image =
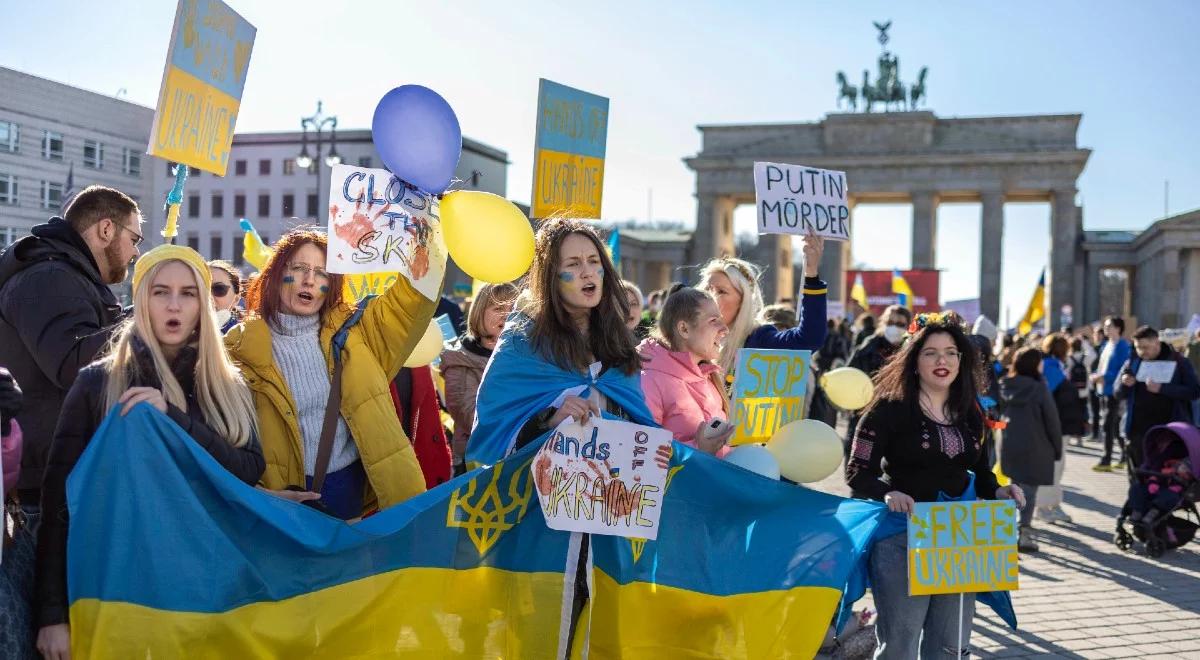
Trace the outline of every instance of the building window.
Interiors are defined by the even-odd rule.
[[[307,202],[306,204],[307,210],[306,214],[308,218],[313,219],[317,218],[318,195],[314,193],[309,193],[307,196]]]
[[[17,205],[18,201],[18,186],[16,176],[7,174],[0,174],[0,204],[11,205]]]
[[[294,215],[294,203],[295,195],[290,193],[288,194],[283,194],[282,201],[283,206],[282,213],[286,218]]]
[[[223,195],[219,193],[213,193],[211,199],[211,216],[214,218],[219,218],[223,217]]]
[[[141,164],[140,154],[135,150],[127,148],[122,148],[123,162],[123,172],[128,175],[135,176],[140,176],[140,162]]]
[[[166,164],[166,173],[168,177],[172,177],[176,174],[174,170],[176,163],[172,161],[168,161]]]
[[[271,245],[271,243],[269,235],[265,234],[260,234],[260,238],[261,238],[263,244],[269,246]]]
[[[282,170],[284,175],[293,175],[295,172],[295,159],[284,159],[282,162]]]
[[[195,251],[199,252],[200,243],[199,236],[195,234],[190,234],[187,238],[187,243],[188,247]]]
[[[245,160],[237,160],[235,163],[235,175],[240,176],[246,175],[247,165]]]
[[[242,218],[246,216],[246,197],[242,194],[236,194],[234,197],[234,216],[238,218]]]
[[[104,145],[95,140],[84,140],[83,157],[84,166],[95,169],[102,169],[103,165]]]
[[[243,250],[237,249],[236,246],[236,240],[234,243],[235,247],[233,250],[233,258],[232,263],[236,266],[240,268],[244,265],[244,261]]]
[[[41,181],[41,207],[44,209],[58,209],[62,203],[63,184],[59,183],[54,183],[46,181]]]
[[[43,135],[42,148],[43,158],[48,160],[63,161],[63,136],[59,133],[46,130]]]
[[[358,166],[364,168],[372,168],[372,158],[369,156],[363,156],[358,158]]]
[[[195,194],[188,196],[188,218],[198,218],[200,215],[200,196]]]
[[[270,175],[271,171],[271,160],[267,159],[261,159],[259,162],[259,174],[265,176]]]
[[[15,153],[19,152],[19,125],[13,122],[4,121],[0,121],[0,151]]]
[[[258,218],[266,218],[270,216],[270,194],[260,194],[258,197]]]
[[[223,244],[222,243],[222,236],[218,234],[210,236],[210,251],[208,255],[208,259],[219,259],[223,258],[222,253]]]

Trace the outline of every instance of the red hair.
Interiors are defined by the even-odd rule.
[[[248,310],[271,323],[275,323],[280,310],[280,291],[288,264],[300,248],[307,244],[311,244],[319,248],[323,253],[327,253],[327,239],[325,234],[313,230],[295,229],[283,235],[273,246],[273,252],[259,275],[253,280],[246,293],[246,302]],[[328,310],[336,308],[342,304],[343,275],[330,273],[326,295],[320,313],[325,314]]]

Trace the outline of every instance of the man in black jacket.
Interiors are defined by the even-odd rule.
[[[1191,401],[1200,397],[1200,383],[1190,361],[1169,345],[1160,340],[1157,330],[1148,326],[1141,326],[1133,334],[1136,353],[1125,365],[1114,396],[1127,399],[1127,411],[1125,429],[1129,444],[1130,467],[1140,467],[1144,455],[1143,437],[1151,427],[1177,421],[1196,423],[1191,414]],[[1173,366],[1168,383],[1149,379],[1138,380],[1144,362],[1156,362]]]
[[[116,189],[92,185],[79,193],[66,208],[64,214],[32,229],[32,234],[17,241],[0,255],[0,363],[11,371],[24,392],[24,405],[17,418],[23,432],[22,467],[17,489],[26,524],[14,538],[14,557],[31,556],[40,516],[40,487],[53,434],[65,396],[81,368],[91,362],[104,347],[115,325],[122,319],[122,309],[108,285],[121,283],[126,278],[129,264],[137,257],[142,236],[140,211],[134,200]],[[28,566],[28,575],[15,576],[6,555],[3,578],[27,584],[31,595],[33,566]]]

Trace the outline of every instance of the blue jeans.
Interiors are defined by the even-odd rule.
[[[320,502],[333,516],[346,520],[361,516],[365,489],[367,481],[365,470],[361,459],[337,471],[328,473],[323,484]],[[312,476],[306,476],[306,488],[312,488]]]
[[[975,594],[963,594],[962,641],[957,640],[959,632],[959,595],[908,596],[907,534],[901,533],[875,543],[869,561],[871,585],[877,614],[875,660],[895,660],[960,658],[967,656],[975,606]]]

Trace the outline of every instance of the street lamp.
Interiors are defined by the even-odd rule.
[[[330,167],[340,164],[342,160],[336,149],[336,131],[338,120],[336,116],[327,116],[323,114],[323,103],[319,100],[316,113],[309,117],[301,117],[302,137],[302,150],[295,160],[296,165],[302,168],[309,168],[315,164],[314,172],[316,179],[318,198],[318,205],[320,205],[321,177],[319,163],[320,165],[323,140],[322,132],[327,125],[329,129],[329,153],[324,159],[325,164]],[[310,155],[308,148],[308,133],[310,126],[315,134],[315,156]]]

